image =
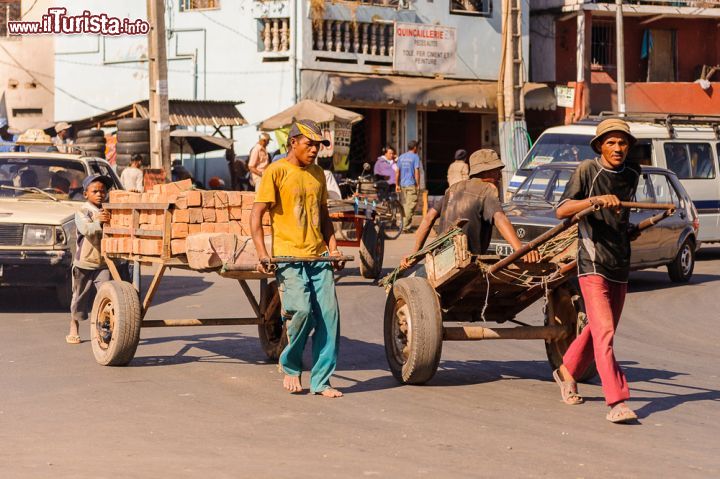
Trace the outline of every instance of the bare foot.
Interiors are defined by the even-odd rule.
[[[318,394],[328,398],[338,398],[343,396],[343,393],[338,390],[331,387],[328,388],[316,394]]]
[[[300,376],[292,376],[286,374],[283,381],[283,387],[291,393],[297,393],[302,391],[301,379]]]
[[[78,336],[79,334],[79,323],[77,320],[73,320],[71,319],[70,323],[69,336]]]

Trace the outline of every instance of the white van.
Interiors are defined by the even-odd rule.
[[[628,160],[669,169],[675,172],[692,199],[700,217],[699,242],[720,242],[720,134],[720,116],[706,116],[663,114],[638,114],[632,113],[624,117],[638,141],[628,154]],[[603,115],[584,120],[576,124],[549,128],[538,139],[509,183],[508,192],[514,192],[536,166],[553,162],[581,161],[598,157],[590,146],[590,140],[594,137],[597,124],[611,115]]]

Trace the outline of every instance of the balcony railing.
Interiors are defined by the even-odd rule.
[[[289,18],[261,18],[261,39],[260,50],[267,54],[282,54],[289,51],[290,47],[290,22]]]
[[[320,52],[347,53],[352,54],[392,58],[394,45],[393,44],[394,28],[393,24],[385,23],[369,23],[335,20],[323,20],[320,24],[313,25],[313,51]]]

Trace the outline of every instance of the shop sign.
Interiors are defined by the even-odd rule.
[[[555,92],[557,104],[558,107],[572,108],[574,105],[574,97],[575,91],[574,87],[564,86],[555,86]]]
[[[453,74],[456,68],[457,42],[456,29],[452,27],[411,23],[396,23],[394,31],[394,49],[393,68],[396,72],[430,74]]]

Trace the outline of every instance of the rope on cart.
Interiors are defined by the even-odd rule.
[[[445,246],[452,238],[464,232],[460,227],[454,227],[434,240],[423,248],[407,257],[412,262],[423,257],[428,253],[440,247]],[[395,281],[404,275],[403,273],[410,270],[410,268],[404,270],[402,267],[398,267],[383,278],[379,284],[387,289],[389,289],[393,285]]]

